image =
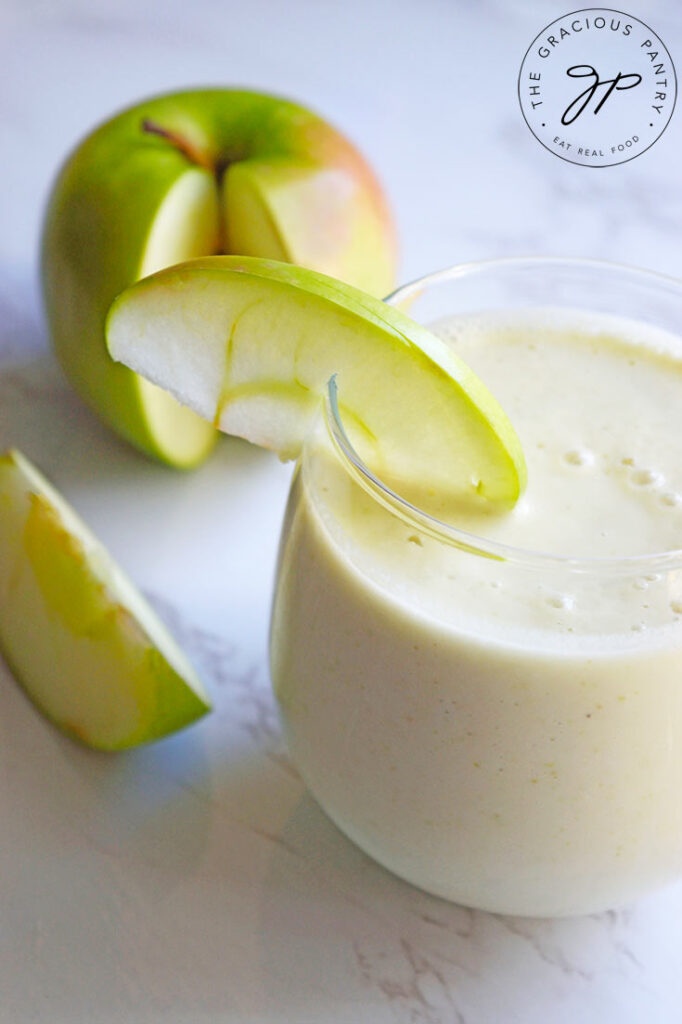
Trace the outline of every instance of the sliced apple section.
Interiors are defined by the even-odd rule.
[[[503,506],[513,505],[525,483],[525,465],[518,438],[502,409],[480,381],[442,341],[398,311],[356,289],[309,270],[257,258],[212,257],[169,268],[127,289],[113,304],[106,324],[110,354],[163,388],[223,430],[272,449],[286,459],[298,455],[329,378],[336,373],[343,419],[359,452],[379,477],[400,493],[434,512],[462,502]]]
[[[0,652],[34,704],[63,731],[87,745],[106,750],[124,749],[157,739],[189,724],[210,710],[210,702],[199,679],[157,616],[76,514],[30,462],[15,450],[0,457]]]
[[[219,227],[219,204],[212,175],[198,168],[184,171],[163,199],[153,220],[136,277],[145,277],[166,266],[216,251],[221,247]],[[138,409],[146,434],[158,457],[180,468],[190,467],[203,460],[214,444],[216,430],[189,409],[179,404],[171,395],[142,378],[131,376],[130,385],[137,393],[139,401]]]
[[[387,232],[385,223],[376,216],[376,200],[370,191],[348,186],[352,179],[344,167],[296,166],[281,160],[251,160],[230,165],[224,178],[222,196],[225,231],[223,252],[275,259],[315,269],[381,297],[390,291],[392,276],[387,273]]]

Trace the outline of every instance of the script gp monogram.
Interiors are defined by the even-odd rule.
[[[600,86],[609,86],[595,107],[593,113],[597,115],[611,94],[615,91],[629,90],[640,84],[643,80],[641,75],[636,73],[626,74],[618,73],[614,78],[601,80],[595,68],[590,65],[575,65],[567,69],[566,74],[573,78],[592,78],[592,83],[569,104],[561,118],[561,124],[566,125],[572,124],[586,108]]]

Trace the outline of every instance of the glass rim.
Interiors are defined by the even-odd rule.
[[[324,405],[324,417],[331,440],[347,471],[378,503],[416,530],[447,544],[476,555],[532,569],[565,571],[574,573],[618,575],[643,575],[647,573],[664,572],[682,567],[682,547],[661,552],[620,556],[592,557],[561,555],[511,545],[463,530],[435,517],[407,500],[381,480],[363,460],[351,442],[343,422],[338,395],[339,390],[335,374],[328,381]],[[486,270],[543,265],[615,271],[674,286],[682,294],[682,281],[659,272],[603,260],[567,257],[535,256],[522,256],[486,260],[457,264],[428,274],[400,286],[386,297],[385,302],[394,305],[422,292],[428,287]]]
[[[519,267],[523,265],[536,266],[540,264],[547,266],[560,266],[611,271],[630,274],[643,278],[649,278],[653,282],[671,285],[678,289],[682,289],[682,280],[668,274],[619,262],[592,258],[543,255],[526,255],[522,256],[500,257],[454,264],[411,280],[393,290],[382,300],[387,304],[395,306],[414,294],[414,298],[427,287],[475,273],[493,269]]]

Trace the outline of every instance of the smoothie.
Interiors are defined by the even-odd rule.
[[[528,463],[528,489],[511,513],[461,513],[453,529],[438,527],[403,507],[387,508],[380,489],[354,472],[323,421],[308,444],[294,482],[283,537],[272,625],[273,678],[292,755],[312,793],[342,830],[382,865],[433,894],[483,909],[512,914],[557,915],[591,912],[623,903],[680,875],[682,865],[682,557],[673,552],[682,546],[682,343],[677,336],[645,323],[572,308],[537,308],[442,319],[435,326],[499,399],[520,435]]]

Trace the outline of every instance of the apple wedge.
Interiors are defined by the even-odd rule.
[[[105,750],[118,750],[155,740],[190,724],[210,709],[209,699],[194,671],[151,608],[71,508],[26,458],[13,449],[0,457],[0,652],[34,704],[60,729],[86,745]]]
[[[42,239],[42,270],[45,305],[56,354],[70,382],[112,428],[146,454],[178,468],[200,463],[212,446],[216,431],[159,389],[110,361],[104,341],[104,317],[114,297],[130,283],[163,267],[198,256],[227,251],[268,257],[308,265],[382,295],[394,284],[395,244],[392,222],[380,188],[369,166],[346,138],[311,111],[277,97],[237,90],[197,90],[155,98],[122,112],[88,136],[65,163],[51,192]]]
[[[525,463],[517,435],[496,400],[444,342],[397,310],[359,290],[309,270],[257,258],[221,256],[191,261],[162,271],[130,287],[113,303],[106,326],[110,354],[163,388],[220,429],[276,451],[283,458],[297,457],[330,377],[336,374],[342,419],[358,452],[380,479],[413,502],[440,514],[454,504],[513,506],[525,483]]]

